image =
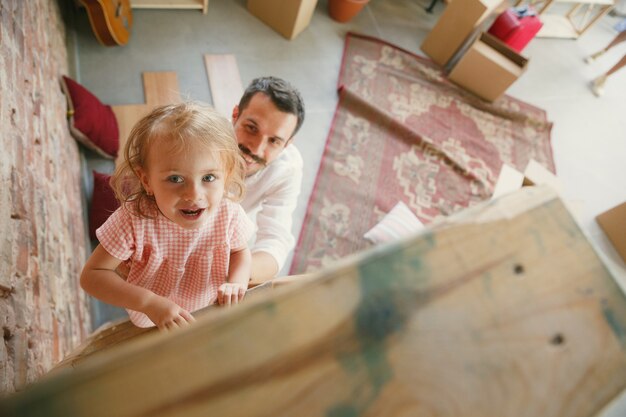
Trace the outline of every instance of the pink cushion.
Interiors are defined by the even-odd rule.
[[[61,83],[63,91],[66,96],[68,105],[68,117],[71,133],[74,138],[88,148],[107,158],[114,159],[117,155],[119,147],[119,131],[116,118],[110,106],[103,104],[100,100],[84,87],[70,78],[63,76]]]
[[[516,30],[520,27],[520,20],[517,16],[512,9],[507,9],[500,14],[495,20],[488,30],[487,32],[500,39],[504,41]]]
[[[93,171],[93,192],[89,214],[89,232],[91,240],[96,240],[97,239],[95,231],[97,230],[120,205],[109,183],[110,175]]]

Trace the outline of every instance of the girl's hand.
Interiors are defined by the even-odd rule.
[[[142,312],[147,315],[154,324],[161,330],[170,330],[185,326],[190,323],[195,322],[195,318],[186,310],[182,308],[172,301],[164,297],[154,294],[148,301],[145,308]]]
[[[238,283],[224,283],[219,287],[218,292],[217,300],[218,304],[222,305],[226,305],[237,304],[243,299],[247,289],[247,285]]]

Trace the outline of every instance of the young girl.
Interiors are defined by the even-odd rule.
[[[133,323],[141,328],[156,325],[160,329],[172,329],[195,321],[189,313],[213,303],[228,304],[239,302],[245,294],[250,275],[250,252],[246,245],[252,227],[244,211],[235,201],[242,198],[245,167],[238,148],[231,123],[210,108],[193,102],[159,107],[139,121],[132,131],[125,147],[125,161],[115,171],[110,182],[122,205],[96,233],[100,243],[86,263],[80,278],[82,289],[104,302],[126,308]],[[129,271],[126,280],[115,272],[120,263]]]

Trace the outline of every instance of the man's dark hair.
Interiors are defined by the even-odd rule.
[[[298,132],[304,120],[305,115],[304,104],[301,96],[298,90],[285,80],[271,76],[267,77],[260,77],[253,80],[246,89],[239,103],[239,113],[243,112],[248,105],[253,96],[257,93],[262,93],[268,96],[279,110],[283,112],[293,114],[297,116],[297,123],[291,138]]]

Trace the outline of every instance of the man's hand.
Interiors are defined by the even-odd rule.
[[[247,289],[247,285],[242,284],[238,283],[224,283],[219,287],[218,292],[217,300],[218,304],[223,305],[227,305],[236,304],[240,302],[244,297]]]
[[[259,251],[252,254],[251,280],[255,282],[261,283],[274,278],[279,271],[277,262],[275,258],[267,252]]]
[[[142,312],[147,315],[154,324],[161,330],[171,330],[186,326],[190,323],[195,322],[195,318],[186,310],[182,308],[172,301],[164,297],[155,294],[151,296]]]

